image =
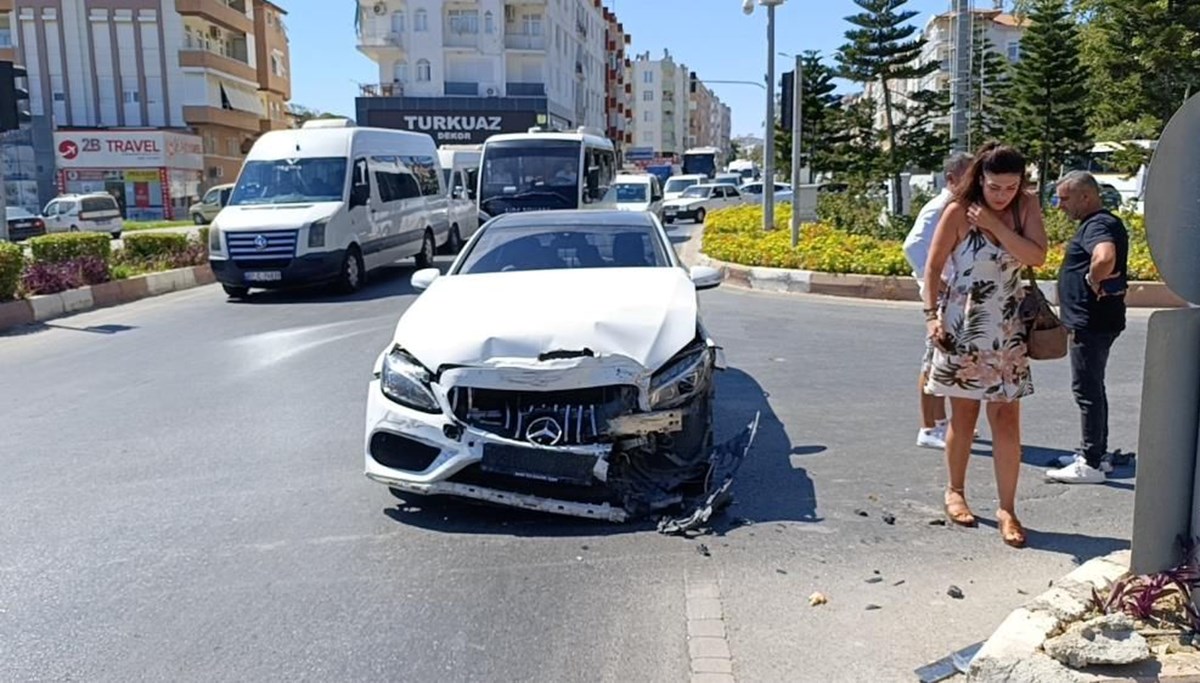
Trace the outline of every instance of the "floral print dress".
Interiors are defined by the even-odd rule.
[[[1011,402],[1032,394],[1033,388],[1027,353],[1027,332],[1019,316],[1019,308],[1025,292],[1021,277],[1023,265],[1003,248],[991,242],[978,228],[973,227],[951,255],[954,277],[942,308],[943,328],[951,338],[952,353],[936,347],[925,391],[936,395],[987,401]]]

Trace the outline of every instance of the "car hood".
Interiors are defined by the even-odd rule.
[[[697,301],[694,287],[687,273],[679,267],[575,269],[446,276],[437,279],[407,310],[396,327],[394,342],[434,372],[448,366],[482,365],[497,359],[535,359],[549,352],[582,352],[585,348],[598,357],[614,355],[630,358],[651,372],[658,369],[694,338],[697,332]]]
[[[223,231],[283,229],[297,229],[315,221],[329,219],[340,207],[342,202],[314,202],[316,203],[274,205],[270,204],[225,206],[221,209],[217,223]]]
[[[664,202],[664,207],[668,206],[677,207],[685,207],[701,203],[707,200],[702,197],[691,197],[685,198],[679,197],[681,198],[672,199]]]

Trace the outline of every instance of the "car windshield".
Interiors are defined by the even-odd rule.
[[[526,211],[542,209],[578,209],[580,189],[581,142],[568,140],[515,140],[489,143],[484,153],[481,172],[480,208],[493,216],[511,211]]]
[[[686,189],[680,196],[684,198],[703,198],[708,197],[712,187],[694,186]]]
[[[699,181],[693,178],[672,178],[667,181],[663,191],[670,193],[678,193],[698,183]]]
[[[34,217],[34,215],[26,209],[21,207],[6,207],[6,219],[9,220]]]
[[[612,190],[618,203],[643,203],[648,201],[648,185],[644,183],[618,183],[613,186]]]
[[[347,163],[345,158],[338,157],[312,158],[246,161],[229,202],[230,205],[288,204],[339,201],[343,199]]]
[[[669,267],[670,262],[654,229],[647,225],[599,225],[537,226],[504,224],[485,226],[455,273],[469,274],[560,269],[630,267]]]

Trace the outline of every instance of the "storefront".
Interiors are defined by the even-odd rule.
[[[115,197],[127,220],[169,220],[186,216],[187,207],[199,193],[203,167],[203,144],[200,136],[161,130],[91,130],[61,131],[54,133],[58,189],[61,194],[104,192]]]
[[[570,123],[547,112],[547,99],[536,97],[510,97],[482,98],[460,97],[434,98],[408,97],[361,97],[356,100],[357,120],[358,125],[428,133],[438,145],[451,144],[481,144],[492,135],[527,132],[531,128],[568,129]]]

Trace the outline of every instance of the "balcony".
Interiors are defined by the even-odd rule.
[[[474,97],[479,95],[479,84],[476,82],[463,82],[445,81],[444,92],[446,96],[467,96]]]
[[[195,16],[202,17],[233,32],[254,35],[254,20],[246,15],[245,0],[176,0],[175,6],[178,13],[185,16]]]
[[[509,82],[505,84],[508,97],[543,97],[546,95],[544,83],[531,83]]]
[[[200,68],[216,71],[254,83],[258,83],[258,74],[256,69],[247,63],[209,50],[190,48],[186,48],[179,51],[179,66],[187,68]]]
[[[478,33],[457,33],[453,32],[447,27],[443,35],[443,46],[447,48],[453,48],[478,49],[480,41]]]
[[[545,36],[525,33],[506,33],[505,38],[505,48],[513,50],[519,50],[542,51],[546,50],[546,41]]]
[[[217,125],[242,130],[256,132],[260,131],[261,119],[256,115],[243,111],[207,106],[183,106],[184,121],[189,125]]]
[[[402,34],[390,32],[379,32],[377,33],[364,33],[359,36],[357,46],[358,50],[368,57],[374,60],[398,57],[397,52],[404,52],[404,39]]]
[[[362,84],[360,87],[360,96],[365,97],[403,97],[405,94],[405,87],[403,83],[397,82],[390,83],[370,84]]]

